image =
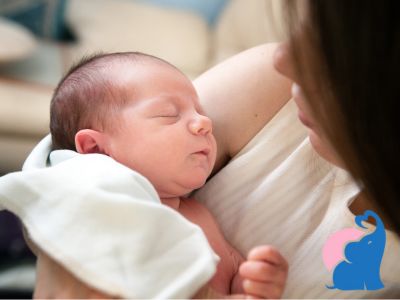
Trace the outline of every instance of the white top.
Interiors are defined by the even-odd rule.
[[[262,244],[271,244],[278,248],[289,262],[289,275],[284,298],[381,298],[400,297],[400,242],[394,233],[387,232],[387,240],[381,268],[381,278],[386,288],[376,291],[344,291],[327,289],[325,285],[332,285],[332,272],[325,267],[322,257],[322,249],[327,239],[338,230],[345,228],[358,228],[354,223],[354,216],[347,207],[360,190],[346,172],[330,164],[318,156],[309,142],[306,129],[298,122],[295,104],[291,100],[232,160],[228,165],[217,174],[201,189],[195,194],[195,198],[205,203],[217,219],[229,242],[245,255],[252,247]]]

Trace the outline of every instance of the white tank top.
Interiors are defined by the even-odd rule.
[[[281,110],[221,171],[208,181],[206,185],[195,193],[194,197],[205,204],[212,212],[219,223],[228,241],[245,256],[252,247],[263,244],[270,244],[278,248],[289,262],[290,270],[284,298],[400,298],[400,243],[398,237],[392,232],[387,231],[387,240],[380,273],[385,288],[375,291],[342,291],[335,289],[328,289],[325,285],[332,285],[332,272],[325,267],[322,255],[323,248],[328,238],[338,230],[351,227],[356,228],[353,215],[347,207],[359,192],[359,188],[345,171],[333,166],[318,156],[309,142],[306,130],[298,120],[294,102],[290,101]]]

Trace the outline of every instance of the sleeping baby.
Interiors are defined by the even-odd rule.
[[[96,55],[84,59],[70,70],[58,85],[51,103],[51,130],[53,149],[69,149],[84,154],[95,153],[107,155],[116,161],[145,176],[155,188],[163,204],[177,211],[190,221],[201,227],[209,243],[220,259],[215,275],[197,296],[206,297],[218,297],[233,294],[245,294],[249,296],[264,298],[279,298],[283,291],[287,275],[287,263],[278,251],[268,246],[260,246],[251,250],[246,260],[226,241],[212,214],[202,204],[187,196],[194,190],[202,186],[213,169],[216,157],[216,143],[212,131],[212,122],[203,112],[199,104],[198,97],[190,80],[174,66],[163,60],[149,55],[135,52]]]

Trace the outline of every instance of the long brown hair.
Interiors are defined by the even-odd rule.
[[[294,1],[288,0],[287,6],[291,37],[290,48],[295,59],[295,66],[307,99],[325,133],[350,172],[363,187],[367,195],[386,216],[395,230],[400,234],[400,133],[399,129],[400,111],[400,35],[399,1],[394,0],[342,0],[326,1],[322,0]]]

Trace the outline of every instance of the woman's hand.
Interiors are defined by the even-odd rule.
[[[240,275],[244,278],[243,283],[243,289],[247,295],[257,298],[261,298],[278,299],[282,296],[286,282],[288,271],[288,263],[280,253],[274,248],[270,246],[260,246],[252,249],[249,253],[246,261],[242,263],[239,269]]]
[[[35,290],[33,297],[43,299],[57,299],[61,298],[68,299],[88,299],[92,298],[101,299],[109,299],[114,297],[105,294],[88,286],[73,275],[62,266],[46,255],[43,251],[37,250],[36,254],[38,255],[37,264],[37,274]]]

